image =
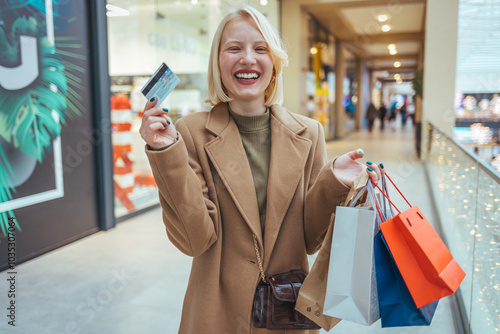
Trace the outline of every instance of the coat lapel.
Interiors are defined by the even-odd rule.
[[[268,265],[281,225],[295,193],[299,182],[304,172],[304,167],[312,144],[310,140],[297,135],[306,129],[306,126],[297,119],[289,114],[284,108],[274,105],[271,111],[271,155],[267,194],[267,208],[266,213],[264,245],[265,251],[264,262],[265,268]]]
[[[223,103],[217,105],[211,110],[205,127],[217,137],[205,144],[205,149],[213,165],[243,218],[251,230],[257,237],[261,249],[261,253],[264,253],[262,249],[262,235],[257,201],[253,179],[248,161],[237,126],[227,110],[227,104]]]

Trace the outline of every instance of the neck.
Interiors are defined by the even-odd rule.
[[[233,100],[228,103],[231,111],[237,114],[245,116],[254,116],[261,115],[265,113],[267,109],[263,102],[257,101],[237,101]]]

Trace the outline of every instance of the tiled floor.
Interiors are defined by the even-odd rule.
[[[176,333],[180,319],[182,303],[190,268],[191,260],[180,252],[168,241],[163,226],[159,209],[155,209],[137,217],[121,223],[110,231],[100,232],[33,260],[18,266],[17,327],[8,326],[4,314],[0,319],[0,333],[47,334],[85,333],[100,334],[143,334]],[[422,165],[415,156],[413,144],[413,132],[410,127],[406,129],[387,130],[383,133],[377,130],[372,133],[360,132],[348,136],[345,140],[328,143],[327,148],[330,157],[358,148],[363,148],[366,153],[366,161],[383,162],[390,174],[412,203],[416,203],[428,217],[433,217]],[[330,332],[335,334],[374,333],[398,333],[447,334],[456,333],[449,299],[445,298],[440,303],[431,326],[407,328],[381,329],[379,321],[370,327],[342,322]],[[0,274],[0,309],[6,310],[5,297],[7,293],[6,272]],[[404,209],[404,202],[396,201]]]

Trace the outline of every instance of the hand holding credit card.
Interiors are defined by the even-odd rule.
[[[147,82],[141,90],[144,96],[149,100],[156,97],[156,106],[159,106],[176,86],[180,81],[179,79],[165,63],[163,62],[160,66]]]

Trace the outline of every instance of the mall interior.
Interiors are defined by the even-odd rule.
[[[156,185],[139,131],[146,101],[140,90],[164,61],[181,81],[162,104],[174,122],[191,113],[207,110],[207,71],[211,42],[220,20],[227,11],[247,4],[261,11],[282,36],[290,61],[284,72],[284,107],[292,112],[315,119],[323,126],[329,159],[361,147],[367,160],[383,164],[406,197],[423,211],[467,276],[456,292],[440,300],[430,326],[382,328],[379,321],[369,327],[343,320],[330,333],[434,333],[487,334],[500,332],[500,18],[500,1],[494,0],[62,0],[11,1],[0,1],[0,227],[0,288],[0,333],[177,333],[192,259],[179,251],[167,238]],[[15,303],[14,324],[8,308]],[[394,203],[406,209],[405,202],[397,198]]]

